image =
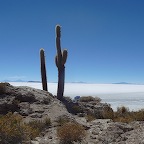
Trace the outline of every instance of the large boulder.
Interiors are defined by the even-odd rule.
[[[49,93],[45,91],[32,88],[23,86],[19,87],[15,87],[11,85],[8,83],[0,83],[0,114],[5,114],[11,111],[12,112],[20,112],[20,114],[25,115],[29,115],[31,113],[30,104],[35,104],[33,103],[42,104],[49,104],[52,100],[53,98],[52,94]]]

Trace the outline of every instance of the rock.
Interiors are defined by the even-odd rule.
[[[34,113],[29,115],[31,116],[29,117],[36,118],[42,118],[42,114],[38,113]]]
[[[15,95],[15,99],[21,102],[27,102],[32,103],[36,101],[34,94],[30,92],[25,93],[24,94],[22,93],[17,93],[17,95]]]
[[[32,139],[31,144],[39,144],[39,142],[37,141],[33,141]]]
[[[101,103],[87,102],[89,103],[85,102],[78,102],[77,104],[81,110],[80,112],[83,111],[81,112],[86,113],[82,115],[88,115],[86,114],[95,116],[95,118],[99,119],[104,118],[109,118],[108,115],[107,116],[105,112],[107,111],[107,113],[109,113],[113,114],[113,111],[109,104],[105,103]]]
[[[29,116],[27,115],[31,114],[31,110],[30,106],[34,104],[33,103],[39,102],[39,104],[45,104],[43,105],[50,104],[51,100],[53,99],[51,94],[47,92],[40,90],[28,87],[23,87],[25,86],[19,87],[15,87],[11,85],[8,83],[2,83],[3,87],[4,87],[4,91],[0,93],[0,114],[5,114],[10,111],[13,112],[18,111],[16,112],[20,112],[20,114],[24,116]],[[43,110],[42,110],[41,113],[45,111]]]
[[[119,127],[122,131],[123,129],[123,132],[133,131],[131,130],[135,129],[131,126],[125,123],[119,123],[117,122],[115,123],[117,127]]]
[[[10,110],[12,112],[19,111],[19,108],[17,103],[15,103],[15,99],[16,98],[12,97],[5,96],[4,98],[0,97],[0,114],[3,114],[1,115],[8,113]]]
[[[30,103],[28,102],[21,102],[19,105],[20,109],[19,113],[23,116],[27,116],[32,113],[32,109],[30,107]]]

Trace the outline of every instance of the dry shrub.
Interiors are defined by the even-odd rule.
[[[140,121],[144,121],[144,109],[142,109],[136,112],[133,112],[133,116],[135,120]]]
[[[113,119],[114,117],[114,113],[111,107],[107,107],[109,108],[105,108],[102,114],[104,119]]]
[[[118,107],[116,112],[115,113],[115,117],[113,118],[114,122],[118,122],[129,123],[133,121],[132,113],[130,112],[128,107],[122,106],[120,107]]]
[[[122,107],[118,107],[116,112],[115,112],[104,110],[103,115],[104,118],[109,118],[113,120],[114,122],[118,122],[129,123],[133,121],[144,121],[144,109],[142,109],[138,111],[129,111],[129,108],[124,106],[120,106]]]
[[[102,100],[98,97],[86,96],[80,97],[80,100],[78,101],[83,102],[94,102],[98,103]]]
[[[84,137],[85,139],[86,133],[84,127],[83,128],[80,124],[72,123],[66,123],[66,124],[62,126],[57,129],[57,134],[60,140],[63,144],[70,144],[74,142],[74,141],[76,142],[80,142]]]
[[[82,106],[77,105],[73,105],[71,108],[71,110],[73,114],[82,113],[83,111],[84,110],[80,107]]]
[[[120,122],[125,123],[129,123],[135,120],[130,116],[125,116],[127,117],[120,117],[114,118],[114,122]]]
[[[116,111],[117,116],[125,116],[129,114],[129,108],[124,106],[119,107],[117,109],[117,113]]]
[[[137,119],[136,116],[137,118],[137,113],[139,112],[130,112],[128,107],[122,106],[120,107],[118,107],[116,113],[115,111],[115,116],[113,120],[116,122],[130,123],[131,122]]]
[[[30,122],[26,124],[34,129],[38,129],[37,130],[39,134],[44,128],[44,123],[42,121],[38,120],[33,120],[35,121],[30,121]]]
[[[10,112],[4,116],[1,116],[0,119],[0,143],[5,144],[13,144],[26,143],[40,134],[44,127],[50,124],[50,119],[46,119],[42,122],[38,121],[34,121],[27,123],[23,123],[22,121],[23,117],[18,114],[13,114]]]
[[[29,126],[33,129],[37,129],[38,133],[39,133],[45,129],[45,128],[49,128],[51,126],[51,122],[50,118],[47,118],[47,117],[43,120],[35,120],[31,121],[28,123],[26,124]]]
[[[20,115],[16,114],[9,113],[7,114],[6,115],[1,117],[0,120],[0,143],[5,144],[16,144],[21,143],[25,141],[29,141],[31,139],[35,137],[39,134],[39,131],[36,129],[34,129],[28,125],[27,125],[23,123],[22,122],[22,117]]]
[[[87,122],[89,122],[95,120],[96,118],[94,114],[87,114],[85,118],[86,118]]]
[[[61,117],[57,117],[59,118],[55,121],[57,122],[59,126],[62,126],[67,123],[71,121],[70,120],[68,117],[64,116],[59,116]]]

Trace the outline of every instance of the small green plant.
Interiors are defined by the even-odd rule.
[[[72,144],[74,142],[81,142],[81,140],[85,138],[86,134],[84,127],[83,128],[80,124],[72,123],[66,123],[66,124],[62,126],[57,129],[57,135],[62,143],[65,144]]]
[[[47,127],[51,126],[51,119],[46,117],[44,120],[44,125]]]

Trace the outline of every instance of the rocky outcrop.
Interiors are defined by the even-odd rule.
[[[69,121],[74,121],[84,126],[87,134],[86,138],[80,143],[85,144],[144,144],[144,121],[139,122],[137,121],[126,124],[127,123],[114,122],[110,119],[99,119],[104,117],[104,110],[112,111],[110,105],[101,103],[95,103],[91,102],[87,103],[82,102],[74,104],[68,100],[65,100],[62,102],[56,99],[53,95],[48,92],[28,87],[15,87],[5,82],[4,86],[2,91],[0,84],[0,114],[3,115],[10,111],[15,112],[13,113],[18,113],[23,116],[25,122],[30,121],[36,119],[43,119],[47,117],[51,119],[52,124],[50,128],[45,129],[40,136],[31,141],[31,144],[59,144],[60,142],[57,136],[57,129],[60,124],[59,120],[63,118]],[[88,122],[84,116],[88,113],[93,113],[98,118],[94,120],[89,122]],[[72,111],[73,106],[79,106],[74,108],[81,108],[77,109],[78,115],[76,115],[69,113],[71,109]],[[79,115],[82,111],[83,117],[79,117]],[[66,108],[69,108],[69,112]]]
[[[50,117],[52,121],[56,120],[57,118],[58,117],[65,114],[66,115],[70,115],[67,111],[64,105],[58,100],[50,93],[46,91],[41,90],[23,86],[17,87],[15,87],[11,85],[8,83],[3,83],[5,91],[4,92],[0,94],[0,114],[2,115],[7,113],[8,112],[16,112],[25,117],[25,119],[28,119]]]
[[[83,117],[84,116],[89,115],[93,115],[95,118],[100,119],[106,118],[109,116],[106,116],[106,113],[113,114],[113,110],[110,105],[110,104],[105,103],[101,103],[99,99],[99,101],[90,101],[82,102],[80,101],[74,102],[70,99],[67,97],[66,96],[63,100],[63,102],[69,112],[73,114],[76,114]],[[108,115],[111,116],[112,118],[112,115]]]
[[[29,115],[32,111],[32,105],[37,104],[37,105],[44,104],[48,104],[53,100],[52,96],[53,95],[49,93],[41,90],[37,90],[33,88],[27,87],[15,87],[11,85],[8,83],[3,83],[3,87],[5,90],[4,92],[0,94],[0,114],[5,114],[10,111],[15,112],[20,112],[21,115]]]
[[[98,102],[100,103],[86,102],[79,102],[79,104],[84,113],[89,114],[91,114],[95,116],[95,118],[100,119],[101,119],[105,118],[105,113],[104,115],[105,111],[113,113],[113,109],[111,108],[109,104],[105,103],[102,103]]]
[[[87,137],[86,138],[82,140],[81,144],[143,144],[144,142],[144,122],[133,122],[129,124],[122,123],[118,122],[116,123],[109,119],[98,119],[90,122],[86,122],[85,118],[81,118],[75,117],[76,121],[81,124],[85,127],[87,133]],[[58,137],[56,135],[56,127],[52,127],[47,131],[43,137],[37,137],[33,142],[33,144],[49,144],[47,143],[54,144],[60,144]],[[78,144],[80,143],[74,142],[74,144]]]
[[[110,120],[105,120],[105,119],[103,120],[97,120],[90,122],[90,129],[88,130],[89,134],[88,135],[88,139],[87,141],[91,142],[93,144],[95,143],[100,144],[142,144],[144,141],[144,122],[133,122],[129,124],[117,122],[114,123],[114,122]]]

